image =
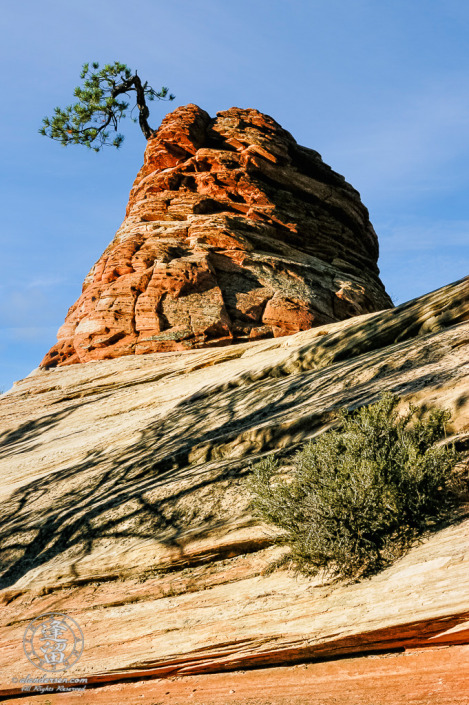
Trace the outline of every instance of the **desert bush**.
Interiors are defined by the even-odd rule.
[[[280,461],[271,455],[256,465],[250,481],[254,511],[258,516],[282,529],[280,541],[290,547],[289,557],[301,572],[313,574],[321,570],[336,577],[349,578],[363,577],[381,569],[403,554],[417,538],[439,523],[455,503],[455,481],[452,471],[459,457],[453,445],[436,444],[446,436],[445,427],[451,416],[447,410],[432,409],[426,419],[418,418],[417,408],[411,406],[407,414],[401,416],[397,409],[399,398],[387,392],[375,403],[351,412],[341,411],[338,428],[325,433],[303,447],[293,458],[294,471],[287,477],[279,475]]]

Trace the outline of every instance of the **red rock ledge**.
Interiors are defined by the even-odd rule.
[[[85,279],[82,295],[70,309],[57,341],[40,365],[50,367],[126,355],[190,349],[289,334],[364,313],[393,306],[379,278],[377,238],[358,192],[321,160],[319,153],[301,146],[271,118],[255,110],[234,108],[218,113],[215,119],[191,103],[167,115],[153,138],[148,141],[144,163],[131,190],[126,217],[116,236]]]

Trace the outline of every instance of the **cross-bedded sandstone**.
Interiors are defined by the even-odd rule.
[[[48,367],[127,355],[208,347],[284,335],[393,306],[377,274],[378,241],[357,191],[322,161],[319,153],[297,144],[293,137],[271,118],[255,110],[234,108],[218,113],[215,119],[195,105],[186,105],[167,115],[146,148],[144,163],[131,190],[126,217],[116,236],[85,279],[82,295],[70,309],[55,346],[46,355],[41,366]]]

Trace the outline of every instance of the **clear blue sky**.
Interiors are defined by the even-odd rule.
[[[156,127],[167,110],[193,101],[212,114],[233,106],[257,108],[273,117],[301,143],[319,151],[325,160],[359,190],[380,239],[382,280],[398,304],[467,275],[469,268],[469,5],[466,0],[211,0],[84,0],[73,4],[58,0],[5,0],[0,16],[3,108],[1,117],[2,173],[0,316],[0,387],[5,390],[36,367],[54,340],[68,309],[80,295],[83,278],[110,241],[122,221],[130,187],[142,162],[145,140],[133,123],[122,126],[127,139],[119,152],[109,148],[98,155],[81,147],[64,147],[37,134],[42,118],[59,105],[69,104],[84,61],[125,62],[155,87],[166,85],[177,95],[173,104],[154,103],[150,122]]]

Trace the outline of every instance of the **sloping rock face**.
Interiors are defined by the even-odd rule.
[[[320,702],[342,705],[415,704],[465,705],[469,700],[467,662],[469,639],[469,505],[384,572],[351,586],[296,576],[285,569],[263,574],[282,549],[274,544],[275,534],[251,515],[246,479],[252,463],[273,450],[280,453],[286,469],[300,444],[335,424],[337,410],[372,402],[387,389],[423,408],[437,405],[453,411],[452,436],[462,451],[469,449],[469,282],[469,278],[388,311],[368,314],[281,338],[249,342],[230,347],[144,355],[38,371],[0,398],[0,549],[3,563],[0,575],[0,696],[21,693],[21,676],[42,674],[25,660],[22,639],[29,620],[50,611],[69,614],[83,629],[85,646],[82,657],[66,676],[88,678],[90,703],[182,703],[272,705]],[[400,657],[372,661],[350,657],[384,653]],[[73,695],[53,694],[51,702],[72,702]],[[28,702],[44,703],[44,696],[29,694]],[[299,663],[309,664],[307,673],[293,668]]]
[[[144,162],[131,191],[126,217],[116,236],[84,281],[82,297],[72,306],[58,335],[58,342],[45,357],[41,365],[48,367],[133,354],[191,349],[287,335],[357,315],[393,306],[377,274],[378,241],[358,193],[338,174],[325,165],[317,152],[298,145],[273,119],[254,110],[233,109],[219,113],[215,119],[193,104],[170,113],[147,145]]]

